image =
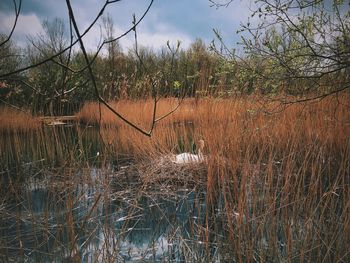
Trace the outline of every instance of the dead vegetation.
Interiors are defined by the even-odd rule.
[[[21,132],[25,132],[38,129],[40,126],[40,121],[34,117],[27,113],[7,107],[1,107],[0,110],[0,132],[15,132],[13,131]]]
[[[157,125],[152,137],[148,138],[117,121],[102,109],[100,122],[97,103],[86,105],[78,115],[78,120],[100,126],[96,140],[102,141],[103,147],[97,148],[86,135],[92,128],[77,127],[71,135],[51,135],[44,132],[39,135],[48,142],[36,145],[38,151],[45,149],[46,154],[37,155],[37,161],[44,157],[51,160],[62,159],[53,165],[62,168],[61,174],[68,174],[64,178],[70,182],[68,191],[76,192],[75,184],[85,187],[96,187],[86,206],[87,213],[80,220],[69,214],[77,200],[84,200],[83,191],[61,200],[67,211],[68,225],[71,229],[70,242],[76,245],[76,222],[91,222],[93,229],[101,228],[106,236],[112,235],[111,239],[104,239],[103,248],[110,248],[111,240],[120,245],[142,217],[142,227],[147,228],[147,217],[171,223],[167,233],[168,241],[176,239],[176,251],[187,260],[233,260],[240,262],[347,262],[349,258],[349,242],[350,220],[349,216],[350,154],[350,114],[347,102],[349,98],[347,94],[342,97],[329,97],[313,103],[291,105],[274,114],[266,113],[267,109],[276,109],[272,103],[261,108],[254,98],[185,100],[180,109]],[[150,117],[146,114],[150,101],[123,101],[115,104],[118,110],[134,121],[147,127]],[[206,162],[198,164],[182,165],[161,161],[164,156],[184,152],[195,152],[198,139],[204,139]],[[114,230],[110,224],[97,222],[99,206],[107,207],[116,202],[123,210],[104,210],[111,222],[123,222],[120,232]],[[181,211],[182,201],[195,196],[187,211],[186,228],[178,227],[172,210]],[[14,146],[9,141],[3,143],[7,150],[13,147],[14,151],[3,154],[2,160],[11,160],[4,155],[17,156],[16,160],[22,159],[13,152],[24,152],[19,140]],[[75,181],[77,172],[66,173],[64,167],[75,167],[78,171],[87,165],[91,172]],[[166,111],[173,102],[170,98],[159,103],[159,112]],[[121,257],[117,245],[111,251],[115,259]],[[63,193],[65,183],[49,183],[62,189],[58,192]],[[72,144],[70,136],[79,139]],[[111,160],[115,161],[114,166],[110,165]]]
[[[241,262],[286,260],[291,262],[298,261],[310,261],[341,262],[349,256],[348,252],[349,216],[348,217],[350,150],[350,115],[347,103],[348,93],[341,97],[330,97],[311,103],[300,103],[291,105],[276,113],[270,114],[265,111],[276,108],[277,103],[262,107],[252,98],[232,100],[209,99],[191,100],[185,101],[179,110],[157,126],[153,137],[148,139],[115,120],[102,109],[101,134],[111,149],[124,149],[140,160],[158,160],[165,154],[193,150],[193,144],[201,138],[206,142],[205,152],[209,161],[205,165],[205,182],[208,203],[214,211],[224,202],[223,215],[227,217],[227,224],[236,260]],[[171,165],[166,169],[154,168],[141,175],[146,184],[153,182],[160,184],[171,181],[177,177],[180,182],[187,173]],[[147,126],[148,118],[146,114],[150,102],[117,102],[116,107],[134,121]],[[99,119],[83,112],[98,112],[97,105],[90,104],[83,108],[79,118],[90,116],[89,123],[98,123]],[[169,108],[172,100],[167,100],[158,106],[160,112]],[[201,180],[190,174],[191,181]]]

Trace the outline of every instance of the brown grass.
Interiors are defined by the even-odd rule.
[[[335,98],[330,98],[309,104],[294,104],[277,113],[271,114],[266,113],[267,106],[263,108],[257,104],[254,98],[232,100],[208,99],[195,100],[191,99],[185,100],[178,110],[167,118],[158,123],[152,138],[147,138],[131,128],[121,121],[106,108],[101,107],[101,122],[97,103],[87,103],[77,115],[78,121],[97,125],[101,123],[103,137],[107,145],[117,145],[122,148],[137,154],[143,151],[157,153],[170,150],[177,147],[179,139],[185,144],[185,150],[189,150],[189,144],[201,138],[205,139],[208,153],[212,155],[218,154],[227,157],[237,157],[248,150],[252,151],[256,148],[267,151],[266,147],[273,148],[276,155],[291,148],[305,148],[318,142],[334,147],[340,147],[348,142],[350,115],[347,106],[339,103]],[[153,105],[151,100],[145,101],[120,101],[112,105],[127,118],[145,129],[149,128],[151,124],[152,110]],[[161,116],[177,104],[174,99],[165,99],[158,104],[157,116]],[[341,100],[346,103],[348,95]],[[271,109],[274,105],[268,105]]]
[[[231,100],[210,99],[186,100],[176,113],[158,124],[151,138],[147,138],[118,120],[103,107],[101,114],[101,131],[102,137],[109,149],[117,153],[125,151],[142,160],[154,160],[169,152],[191,151],[193,143],[202,137],[206,143],[205,151],[208,157],[206,174],[207,198],[214,213],[222,204],[235,257],[240,262],[265,261],[275,261],[282,258],[290,262],[323,262],[343,262],[348,257],[350,222],[349,210],[350,160],[350,127],[349,94],[339,97],[332,97],[306,104],[302,103],[291,105],[278,113],[266,114],[265,110],[275,108],[278,104],[272,104],[261,107],[254,97]],[[149,127],[152,107],[151,101],[122,101],[114,104],[115,108],[129,119],[144,127]],[[99,123],[98,104],[91,103],[84,106],[78,117],[82,121],[89,123]],[[173,99],[162,100],[158,107],[160,115],[170,109],[175,103]],[[207,237],[208,239],[211,225],[207,224]]]
[[[350,232],[350,129],[349,94],[342,97],[330,97],[312,103],[291,105],[271,115],[266,110],[279,110],[277,102],[262,106],[258,98],[252,97],[237,99],[187,99],[175,113],[158,123],[151,138],[145,137],[119,120],[103,107],[101,114],[100,135],[107,149],[101,149],[94,144],[94,138],[87,136],[91,132],[97,137],[94,129],[79,127],[54,127],[17,135],[0,140],[0,158],[4,173],[10,176],[11,162],[19,163],[27,177],[27,164],[36,161],[59,167],[56,176],[61,175],[70,183],[72,190],[82,179],[77,172],[64,173],[61,169],[75,167],[79,168],[99,160],[100,165],[106,164],[105,177],[100,174],[95,178],[103,181],[103,198],[95,196],[96,203],[103,199],[108,203],[112,194],[123,200],[127,192],[134,196],[130,201],[132,207],[130,216],[138,205],[137,197],[140,193],[150,195],[176,195],[179,189],[205,189],[205,206],[198,202],[198,216],[204,210],[205,217],[191,222],[191,237],[199,244],[203,244],[210,255],[210,246],[221,239],[226,247],[218,252],[224,261],[247,262],[349,262]],[[193,146],[200,138],[207,142],[204,151],[208,161],[194,166],[177,166],[170,162],[166,165],[159,160],[167,154],[193,150]],[[145,128],[150,126],[152,101],[121,101],[113,105],[129,119]],[[99,125],[98,104],[91,103],[84,106],[77,116],[81,122]],[[128,168],[110,171],[107,158],[118,158],[126,155],[134,157],[137,161]],[[74,196],[69,196],[66,204],[67,212],[67,225],[71,228],[69,234],[71,244],[76,243],[75,221],[69,213],[73,210]],[[173,98],[160,101],[157,114],[161,115],[177,104]],[[202,256],[200,246],[189,252],[189,261]],[[65,184],[49,184],[63,187],[55,193],[69,192]],[[184,248],[189,249],[190,240],[184,237]],[[114,187],[111,193],[106,190],[109,186]],[[79,181],[71,181],[75,174]],[[101,151],[101,155],[97,157],[97,151]],[[28,158],[23,155],[29,152]],[[209,255],[206,261],[211,262]]]
[[[13,132],[15,131],[19,132],[23,132],[38,129],[40,126],[40,120],[34,117],[29,114],[22,112],[18,110],[12,109],[8,107],[0,107],[0,132]]]

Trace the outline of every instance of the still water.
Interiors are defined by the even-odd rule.
[[[121,150],[118,156],[108,156],[100,139],[98,131],[92,128],[81,131],[75,127],[60,127],[58,128],[45,128],[39,133],[15,134],[4,134],[1,139],[1,148],[0,233],[0,262],[177,262],[220,261],[227,245],[224,227],[224,218],[213,218],[207,210],[206,196],[204,187],[198,184],[184,182],[146,183],[142,180],[142,171],[136,169],[131,156]],[[215,210],[220,211],[219,205]]]

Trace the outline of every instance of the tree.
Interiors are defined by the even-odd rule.
[[[22,56],[18,55],[20,49],[5,35],[0,35],[0,43],[2,43],[0,46],[0,74],[4,73],[6,70],[10,70],[15,71],[22,63]],[[23,102],[23,98],[21,98],[20,94],[22,91],[12,79],[8,79],[4,80],[0,80],[0,103],[3,103],[5,99],[12,101],[11,97],[16,95],[22,104]],[[16,78],[20,77],[17,73]]]
[[[243,24],[240,32],[246,33],[241,37],[245,55],[242,59],[249,62],[244,63],[250,71],[257,75],[257,79],[263,80],[265,85],[264,92],[270,91],[289,94],[308,96],[303,98],[299,98],[295,101],[302,101],[320,98],[349,89],[350,57],[350,5],[340,0],[327,1],[315,0],[257,0],[251,15],[257,22],[250,22]],[[217,7],[230,4],[232,0],[224,4],[213,2]],[[257,62],[252,65],[252,60]]]
[[[190,92],[191,96],[195,96],[199,92],[203,94],[203,95],[207,95],[211,93],[209,89],[210,85],[210,80],[214,70],[216,62],[213,55],[209,52],[207,47],[205,43],[200,39],[196,39],[191,45],[187,53],[190,66],[188,70],[188,76],[191,89]]]
[[[107,74],[104,79],[105,79],[105,84],[102,86],[107,87],[102,92],[107,98],[111,99],[119,96],[120,91],[118,89],[118,74],[118,65],[118,61],[122,56],[122,51],[118,41],[111,41],[107,46],[107,60],[105,72]],[[115,32],[113,21],[109,14],[103,17],[102,20],[105,33],[105,39],[113,39]]]
[[[66,7],[68,11],[69,27],[69,43],[56,46],[52,39],[61,39],[61,27],[54,27],[56,30],[50,30],[50,25],[47,25],[49,39],[51,46],[48,53],[42,51],[42,47],[37,48],[43,56],[36,60],[32,60],[26,65],[19,66],[15,69],[6,68],[4,71],[0,72],[0,82],[5,83],[11,80],[23,81],[18,76],[19,74],[24,76],[28,74],[28,70],[35,71],[40,66],[54,65],[62,68],[60,76],[55,82],[54,92],[49,94],[45,93],[42,94],[50,101],[54,98],[67,96],[75,91],[81,84],[73,85],[73,88],[67,89],[67,78],[68,74],[72,77],[68,79],[74,79],[74,76],[81,76],[82,73],[87,72],[88,77],[94,91],[94,96],[97,101],[107,107],[115,116],[146,136],[151,136],[156,123],[172,113],[178,106],[163,116],[156,118],[156,112],[158,99],[155,90],[155,80],[150,76],[153,91],[152,94],[154,101],[154,105],[152,115],[152,121],[148,130],[146,130],[133,123],[113,108],[104,97],[101,91],[101,84],[96,74],[93,66],[102,50],[106,46],[111,46],[113,50],[119,40],[130,33],[135,33],[135,41],[137,44],[136,31],[139,25],[145,17],[153,4],[154,0],[150,0],[148,6],[139,19],[134,16],[132,26],[123,33],[118,36],[112,36],[113,29],[110,25],[110,21],[106,20],[106,26],[108,30],[107,37],[98,45],[97,50],[94,54],[89,54],[86,50],[83,38],[97,23],[100,20],[108,6],[116,4],[121,0],[105,0],[100,10],[96,12],[96,16],[88,27],[84,29],[79,28],[77,19],[70,0],[66,0]],[[0,43],[0,48],[4,47],[11,39],[12,35],[16,28],[17,20],[20,14],[22,0],[13,0],[15,13],[15,20],[12,28]],[[80,48],[83,60],[83,64],[81,68],[72,68],[71,54],[78,45]],[[42,93],[29,84],[30,88],[38,93]],[[61,92],[56,88],[61,87]],[[112,82],[112,89],[115,82]]]
[[[62,115],[60,109],[62,105],[63,95],[65,91],[71,88],[71,75],[67,68],[60,66],[69,64],[71,55],[69,51],[62,51],[67,44],[64,24],[62,20],[57,18],[52,21],[45,20],[42,24],[44,32],[31,39],[26,51],[27,53],[28,64],[33,64],[50,57],[55,54],[60,53],[57,57],[57,63],[50,61],[44,64],[30,69],[27,73],[27,81],[22,81],[23,84],[32,89],[33,93],[31,97],[33,112],[40,112],[46,114],[54,115],[58,114]]]

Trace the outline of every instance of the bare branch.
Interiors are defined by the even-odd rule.
[[[148,132],[144,130],[138,126],[127,119],[122,115],[118,112],[101,97],[98,90],[96,80],[92,69],[90,59],[89,61],[88,55],[86,51],[85,46],[79,31],[75,18],[73,10],[70,3],[70,0],[66,0],[67,7],[69,12],[69,16],[71,20],[76,34],[82,50],[84,57],[89,73],[95,92],[96,96],[100,102],[104,105],[112,112],[123,121],[130,126],[134,128],[134,129],[147,136],[151,136],[151,132]]]
[[[55,54],[36,63],[30,65],[10,72],[4,73],[0,75],[0,79],[5,79],[10,76],[27,70],[44,64],[50,61],[52,61],[57,57],[61,55],[65,52],[69,50],[76,45],[79,41],[79,39],[75,39],[71,44]],[[96,23],[98,20],[103,14],[106,8],[109,4],[112,4],[120,1],[121,0],[111,1],[106,0],[105,4],[103,6],[100,10],[98,14],[92,22],[85,30],[81,35],[81,37],[84,37],[91,29]],[[90,63],[93,63],[94,61],[97,57],[104,45],[112,41],[116,41],[122,38],[128,34],[133,30],[134,26],[130,27],[130,28],[113,40],[105,41],[100,45],[98,49]],[[150,3],[145,11],[141,17],[136,23],[136,26],[141,22],[149,11],[154,1],[155,0],[151,0]],[[87,66],[82,69],[75,72],[81,72],[87,69]]]
[[[1,46],[8,42],[11,38],[13,34],[17,24],[18,19],[20,14],[22,2],[22,0],[19,0],[19,3],[17,7],[17,3],[16,0],[13,0],[15,13],[15,20],[13,24],[12,28],[9,35],[8,36],[4,41],[0,43],[0,47]]]

